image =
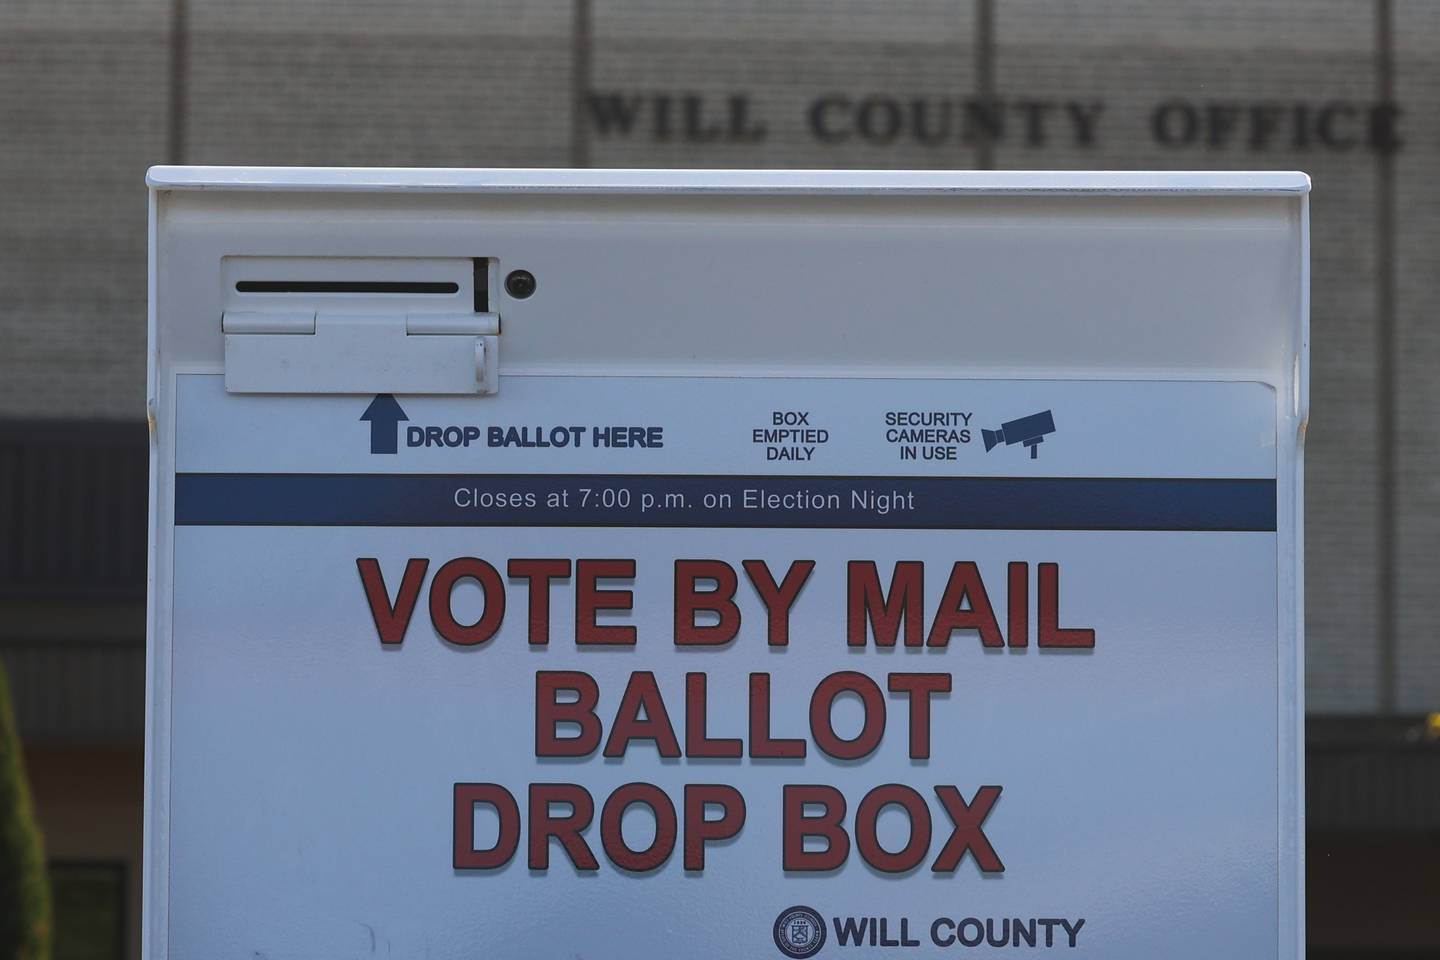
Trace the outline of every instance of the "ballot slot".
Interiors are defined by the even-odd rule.
[[[497,389],[500,318],[489,310],[489,291],[496,258],[227,257],[221,267],[226,388],[230,393],[342,393],[491,394]]]
[[[224,312],[302,308],[368,312],[406,311],[488,313],[488,276],[494,258],[269,257],[225,257],[221,266]]]
[[[236,283],[236,290],[240,293],[345,293],[368,294],[454,294],[459,292],[459,285],[451,281],[430,282],[426,281],[337,281],[315,280],[243,280]]]

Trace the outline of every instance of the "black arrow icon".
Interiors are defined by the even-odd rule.
[[[410,420],[391,394],[377,394],[361,416],[360,420],[369,422],[371,429],[371,454],[396,454],[398,446],[398,423]]]

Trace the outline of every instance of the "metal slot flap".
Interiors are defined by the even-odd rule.
[[[224,334],[226,390],[231,393],[488,394],[497,390],[500,322],[497,314],[473,312],[476,262],[468,259],[414,260],[311,258],[227,258],[224,268],[225,308],[221,321]]]

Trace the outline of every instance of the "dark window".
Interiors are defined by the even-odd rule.
[[[0,598],[84,600],[135,600],[145,596],[149,450],[145,422],[0,422]]]
[[[50,864],[55,926],[53,960],[123,960],[125,952],[126,875],[124,862],[61,862]]]

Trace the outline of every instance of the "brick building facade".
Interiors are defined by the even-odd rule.
[[[145,167],[155,163],[444,166],[1300,169],[1312,175],[1312,418],[1307,439],[1307,699],[1315,717],[1311,811],[1322,826],[1434,837],[1440,825],[1434,758],[1387,767],[1366,744],[1406,750],[1418,716],[1440,709],[1440,645],[1427,628],[1440,619],[1440,376],[1440,328],[1428,311],[1440,288],[1433,252],[1440,216],[1440,7],[1417,0],[1185,1],[939,0],[660,3],[656,0],[9,0],[0,14],[0,516],[0,654],[12,671],[53,856],[134,864],[139,738],[144,556],[126,512],[143,516],[142,480],[145,343]],[[63,758],[95,765],[115,787],[114,834],[73,842]],[[1392,824],[1384,797],[1346,793],[1359,749],[1376,792],[1428,790],[1433,808]],[[1321,933],[1320,943],[1372,943],[1356,933]]]

